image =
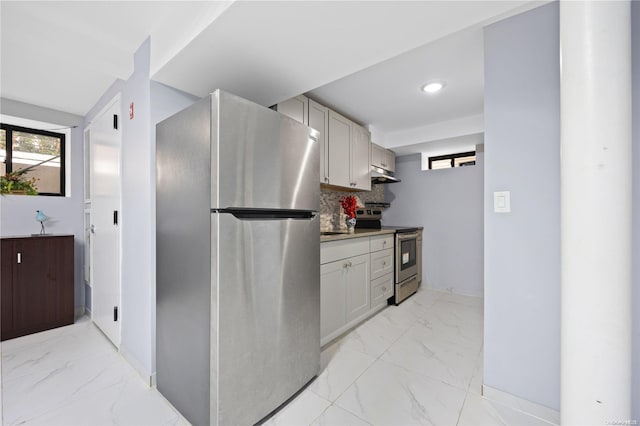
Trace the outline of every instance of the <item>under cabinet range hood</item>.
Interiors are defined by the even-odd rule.
[[[375,184],[384,184],[400,182],[402,181],[394,176],[393,173],[376,166],[371,165],[371,182]]]

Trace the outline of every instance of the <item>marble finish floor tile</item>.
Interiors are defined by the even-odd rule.
[[[371,424],[361,419],[349,412],[337,406],[332,405],[313,422],[311,426],[372,426]]]
[[[27,426],[51,426],[120,425],[135,425],[144,426],[181,424],[181,418],[155,389],[150,388],[135,374],[122,382],[86,396],[46,414],[20,424]]]
[[[303,391],[292,401],[284,407],[279,410],[273,417],[263,424],[265,426],[292,426],[309,425],[317,419],[331,404],[329,401],[319,396],[307,388]]]
[[[466,425],[502,425],[549,426],[546,422],[509,407],[491,402],[481,396],[483,367],[483,299],[422,288],[398,306],[389,306],[322,351],[320,374],[311,384],[264,423],[269,426],[290,425],[301,426]],[[73,325],[2,342],[2,424],[7,426],[28,425],[64,426],[71,425],[170,425],[185,426],[189,424],[157,390],[148,386],[88,318],[84,316]]]
[[[377,358],[410,327],[417,321],[417,318],[399,307],[390,306],[355,329],[342,338],[338,343],[342,349],[343,348],[360,352],[371,356]]]
[[[550,426],[550,423],[517,410],[489,400],[479,395],[470,392],[467,396],[464,403],[457,426],[537,426]]]
[[[2,343],[2,425],[9,425],[144,425],[177,425],[188,424],[156,390],[150,388],[107,339],[86,317],[72,325],[7,341]]]
[[[466,392],[441,382],[406,370],[378,359],[335,403],[373,425],[455,425],[464,401]]]
[[[310,384],[309,389],[324,398],[330,401],[335,401],[376,359],[365,354],[338,346],[337,350],[332,347],[322,352],[321,358],[321,364],[325,364],[317,378]],[[322,360],[322,359],[331,356],[331,360]]]
[[[22,337],[3,342],[2,353],[2,380],[11,380],[38,372],[47,372],[63,368],[67,363],[99,356],[116,350],[111,344],[93,324],[86,322],[53,330],[55,333],[46,332],[48,337],[39,339],[30,337],[39,335],[40,333],[23,337],[28,339],[28,343],[21,342]]]
[[[466,398],[458,421],[457,426],[504,426],[505,423],[489,401],[479,395],[469,393]]]
[[[482,349],[476,361],[476,364],[471,382],[469,386],[469,392],[472,392],[478,395],[482,395],[483,375],[483,354]]]
[[[113,351],[102,356],[76,361],[70,361],[59,367],[46,371],[39,371],[32,374],[9,380],[3,381],[4,407],[4,420],[6,424],[18,424],[24,421],[32,419],[62,406],[67,405],[78,399],[109,387],[122,383],[136,375],[132,368],[123,363],[119,354]]]
[[[410,371],[438,380],[466,391],[472,378],[480,348],[464,346],[433,337],[432,332],[420,324],[417,324],[388,348],[381,359]]]

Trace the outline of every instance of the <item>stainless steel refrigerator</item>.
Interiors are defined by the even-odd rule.
[[[194,425],[251,425],[262,419],[297,392],[318,373],[320,358],[319,161],[318,132],[279,113],[219,90],[208,97],[158,124],[156,128],[156,254],[157,258],[156,311],[156,358],[158,390]]]

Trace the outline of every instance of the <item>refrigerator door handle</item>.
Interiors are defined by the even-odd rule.
[[[318,213],[316,211],[304,210],[274,209],[233,208],[226,208],[222,209],[211,209],[211,213],[223,213],[232,215],[238,219],[245,220],[281,220],[285,219],[308,220],[315,218]]]

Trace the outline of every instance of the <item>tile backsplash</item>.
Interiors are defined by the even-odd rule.
[[[346,230],[346,224],[345,222],[346,216],[342,211],[339,201],[340,197],[347,195],[353,195],[357,198],[359,206],[364,206],[365,202],[384,202],[384,187],[380,184],[372,184],[372,190],[360,192],[345,192],[326,189],[321,189],[321,200],[320,205],[321,221],[320,225],[322,231],[341,230]]]

